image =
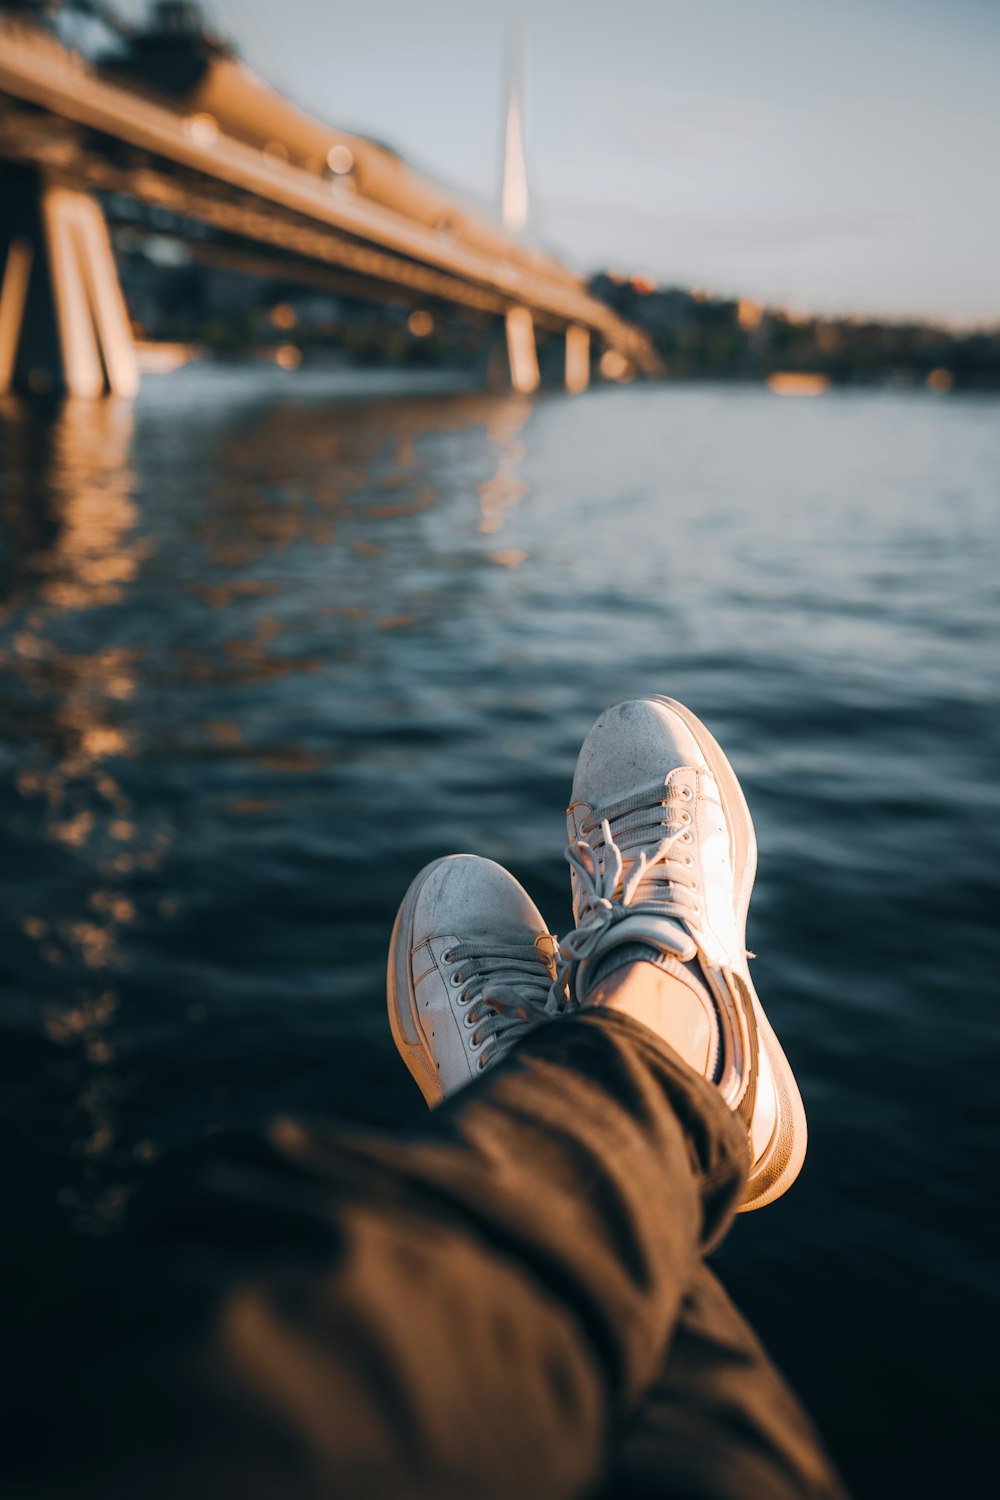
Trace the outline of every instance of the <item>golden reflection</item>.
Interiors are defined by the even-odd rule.
[[[292,745],[252,757],[254,763],[262,768],[286,772],[306,772],[324,767],[327,763],[327,757],[309,751],[299,746]]]
[[[353,621],[360,621],[366,619],[369,612],[366,606],[360,605],[321,605],[318,613],[337,615]],[[380,548],[381,553],[388,549]]]
[[[498,532],[502,526],[506,513],[521,502],[528,489],[517,471],[524,454],[524,447],[518,436],[525,424],[532,409],[531,401],[515,396],[496,405],[487,424],[487,436],[498,451],[497,471],[494,475],[479,486],[481,510],[480,532],[490,534]]]
[[[113,1024],[121,999],[115,978],[122,964],[121,935],[137,918],[123,878],[136,868],[152,868],[164,855],[165,835],[145,841],[116,767],[134,753],[130,705],[137,692],[142,653],[137,647],[79,648],[87,613],[121,603],[153,545],[138,532],[130,454],[133,412],[125,402],[67,402],[47,416],[9,399],[2,407],[8,451],[1,516],[11,545],[6,596],[0,610],[0,688],[22,706],[30,731],[16,780],[17,790],[51,846],[71,859],[65,888],[79,892],[58,910],[30,913],[21,926],[52,978],[51,994],[42,1004],[41,1024],[50,1040],[73,1051],[82,1066],[77,1102],[82,1126],[72,1149],[85,1166],[78,1186],[60,1192],[59,1201],[73,1212],[78,1227],[97,1233],[113,1227],[126,1195],[101,1165],[116,1144],[118,1079]]]
[[[940,367],[930,371],[926,380],[927,387],[932,391],[941,392],[947,392],[952,388],[955,382],[954,374],[946,368]]]
[[[775,372],[767,378],[766,384],[773,393],[783,396],[804,397],[816,397],[828,391],[831,383],[829,377],[824,375],[799,372]]]
[[[379,519],[391,519],[416,514],[428,508],[436,498],[437,492],[434,486],[425,485],[418,489],[411,502],[402,502],[395,504],[382,504],[371,505],[366,508],[366,515]]]
[[[212,586],[191,586],[191,592],[218,609],[228,609],[237,598],[249,596],[263,596],[277,593],[279,588],[277,583],[251,579],[237,579],[223,584]]]
[[[228,804],[226,809],[231,815],[239,817],[251,817],[281,810],[283,805],[281,801],[274,799],[244,798]],[[191,1015],[189,1009],[189,1019],[197,1019]]]
[[[412,397],[342,406],[330,412],[302,402],[277,405],[232,428],[218,447],[209,489],[212,499],[201,522],[200,537],[212,564],[222,569],[250,568],[276,557],[295,543],[332,544],[342,523],[353,521],[387,522],[427,511],[437,500],[437,487],[421,471],[420,444],[431,437],[482,427],[498,453],[497,472],[480,486],[482,531],[498,530],[505,512],[522,499],[526,490],[516,471],[524,451],[517,439],[533,408],[530,399],[478,391],[448,398]],[[273,588],[271,583],[254,578],[197,590],[224,609],[241,592]],[[352,538],[350,545],[358,554],[375,556],[390,549],[391,535]],[[393,496],[392,500],[375,498],[380,490]]]
[[[209,721],[202,726],[216,746],[222,749],[232,749],[240,745],[242,738],[242,733],[239,725],[235,723],[226,721]]]
[[[187,586],[216,609],[227,612],[240,633],[207,647],[187,642],[174,653],[177,671],[190,682],[209,685],[249,684],[326,669],[327,658],[295,652],[292,636],[300,624],[235,607],[242,601],[286,591],[268,572],[272,567],[285,574],[293,547],[328,548],[339,539],[356,559],[371,559],[379,580],[400,581],[398,548],[412,545],[412,534],[391,524],[432,510],[439,498],[433,440],[448,434],[484,428],[494,460],[493,472],[476,484],[480,533],[495,536],[527,492],[520,470],[524,454],[522,432],[533,408],[530,400],[514,394],[476,391],[447,398],[411,396],[321,407],[301,402],[273,404],[229,426],[212,452],[197,535],[211,567],[238,576]],[[334,598],[313,604],[312,613],[338,615],[384,632],[409,628],[427,618],[424,607],[414,613],[404,592],[395,609],[381,593],[371,599]],[[524,554],[500,547],[485,556],[500,567],[515,568],[524,561]],[[338,590],[345,575],[340,562],[331,575],[331,591]]]
[[[416,616],[402,615],[389,616],[376,619],[374,623],[377,629],[386,631],[409,627],[417,623]]]
[[[4,514],[38,504],[40,497],[50,509],[55,526],[46,546],[36,549],[30,561],[35,578],[30,602],[47,610],[62,611],[116,603],[134,579],[151,546],[147,539],[134,535],[137,513],[131,497],[131,477],[125,470],[132,429],[132,411],[128,403],[73,401],[64,404],[56,420],[39,431],[23,411],[18,421],[18,403],[7,400],[2,413],[13,422],[13,437],[38,448],[38,456],[15,454],[11,469],[12,493]],[[17,643],[22,655],[45,650],[29,617]],[[47,442],[46,474],[38,476],[36,464]],[[49,493],[40,496],[39,477]]]
[[[65,405],[47,425],[17,403],[4,407],[7,486],[0,504],[8,546],[4,603],[0,604],[0,688],[25,724],[16,785],[27,816],[37,823],[62,890],[59,907],[26,911],[22,929],[48,979],[41,1020],[48,1036],[79,1063],[77,1155],[84,1167],[79,1182],[59,1197],[81,1226],[96,1232],[111,1226],[125,1199],[113,1176],[121,1158],[117,1101],[122,1063],[115,1049],[126,935],[138,918],[137,879],[163,861],[169,836],[150,829],[148,814],[134,805],[128,783],[145,689],[144,646],[110,637],[100,612],[122,604],[138,581],[153,544],[140,528],[130,458],[132,410],[109,402]],[[417,526],[400,523],[430,511],[440,502],[435,442],[444,435],[484,429],[490,451],[484,471],[478,436],[471,451],[478,468],[457,497],[454,524],[494,539],[525,495],[523,430],[533,407],[524,397],[476,392],[452,398],[407,398],[321,408],[302,402],[275,405],[232,423],[209,454],[192,548],[204,547],[189,591],[204,602],[212,627],[201,640],[181,634],[170,664],[189,684],[241,685],[327,670],[330,652],[295,654],[294,547],[326,548],[343,535],[344,555],[330,570],[328,590],[308,612],[379,632],[406,631],[427,618],[426,596],[412,598],[410,559]],[[255,752],[251,734],[220,707],[192,727],[215,753],[285,776],[314,774],[326,761],[294,745]],[[265,816],[281,810],[279,800],[236,791],[224,810],[236,818]],[[497,567],[517,568],[526,554],[495,539],[484,558]],[[167,898],[143,905],[145,919],[170,921],[177,905]],[[448,533],[435,519],[426,536],[448,550]],[[157,1144],[146,1140],[129,1155],[139,1161],[155,1155]],[[205,1007],[194,1003],[184,1012],[192,1023],[205,1020]],[[365,586],[360,599],[351,590],[354,571]]]

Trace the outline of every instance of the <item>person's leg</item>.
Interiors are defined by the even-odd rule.
[[[805,1157],[806,1121],[794,1077],[754,991],[747,962],[745,923],[756,863],[756,843],[749,809],[732,767],[711,734],[689,709],[666,697],[619,704],[599,717],[580,752],[568,819],[576,930],[563,940],[572,995],[581,1004],[628,1014],[667,1039],[694,1069],[714,1083],[747,1130],[752,1167],[741,1208],[761,1208],[790,1187]],[[843,1494],[806,1415],[712,1274],[701,1265],[688,1286],[661,1373],[630,1429],[605,1498],[670,1494],[674,1500],[824,1500]]]
[[[844,1500],[844,1491],[810,1420],[756,1336],[709,1268],[702,1265],[687,1288],[663,1368],[632,1421],[612,1463],[612,1477],[600,1491],[600,1500],[702,1500]]]
[[[647,1029],[625,1016],[587,1014],[536,1027],[508,1058],[401,1139],[284,1121],[248,1150],[207,1148],[157,1195],[139,1255],[78,1313],[53,1319],[67,1354],[53,1358],[51,1330],[36,1332],[33,1351],[44,1397],[45,1447],[31,1450],[10,1495],[267,1500],[303,1497],[567,1497],[589,1493],[604,1472],[609,1447],[656,1374],[679,1307],[705,1250],[725,1229],[746,1180],[746,1134],[714,1091]],[[32,1401],[27,1370],[20,1394]]]
[[[420,1131],[399,1142],[288,1122],[249,1154],[208,1153],[171,1200],[161,1197],[139,1270],[123,1273],[117,1298],[96,1302],[76,1328],[88,1384],[68,1364],[42,1370],[75,1496],[318,1496],[574,1496],[592,1492],[626,1420],[652,1385],[703,1258],[737,1206],[758,1206],[787,1188],[802,1161],[804,1120],[793,1079],[747,980],[740,931],[753,874],[745,830],[726,828],[735,799],[723,773],[659,702],[625,706],[599,720],[597,752],[580,763],[591,797],[574,797],[575,865],[570,984],[581,1015],[550,1020],[551,946],[536,910],[505,871],[465,857],[439,862],[415,880],[398,917],[390,963],[390,1014],[399,1048],[429,1102],[452,1098]],[[707,1020],[710,1038],[704,1079],[665,1043],[673,1024],[661,1005],[662,1034],[646,1002],[657,971],[688,990]],[[16,1496],[56,1495],[67,1489],[29,1465]],[[708,1334],[716,1367],[725,1368],[723,1341]],[[748,1475],[761,1437],[746,1432]]]

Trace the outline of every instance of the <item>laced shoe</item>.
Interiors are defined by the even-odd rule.
[[[752,1166],[742,1209],[760,1208],[785,1192],[799,1172],[806,1150],[806,1120],[796,1081],[751,983],[745,939],[746,917],[756,866],[756,842],[749,810],[735,773],[714,738],[694,714],[673,699],[658,696],[619,704],[605,712],[591,729],[580,752],[567,819],[575,928],[560,944],[560,967],[571,1003],[585,1005],[589,989],[621,962],[643,957],[683,981],[699,999],[708,1018],[711,1041],[705,1074],[747,1127]]]
[[[464,853],[433,861],[416,876],[403,900],[393,928],[387,973],[388,1011],[393,1037],[401,1056],[429,1105],[434,1107],[505,1056],[522,1036],[560,1009],[554,987],[556,942],[529,896],[511,874],[495,862]]]

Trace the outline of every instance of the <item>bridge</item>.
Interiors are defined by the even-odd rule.
[[[243,269],[282,274],[366,300],[456,307],[505,329],[510,378],[516,390],[530,392],[538,386],[537,332],[564,338],[566,388],[581,391],[589,382],[593,351],[604,351],[613,373],[657,373],[658,360],[647,336],[588,293],[584,282],[555,259],[484,219],[407,167],[389,148],[314,121],[272,91],[214,39],[199,43],[196,86],[165,87],[161,78],[90,63],[63,45],[54,33],[16,7],[0,18],[0,238],[0,390],[134,395],[138,385],[137,362],[102,203],[125,198],[157,211],[182,233],[186,225]],[[166,5],[163,12],[190,12],[190,7]],[[149,57],[163,60],[162,44]]]

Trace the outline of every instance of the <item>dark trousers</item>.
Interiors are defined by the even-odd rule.
[[[26,1418],[40,1397],[29,1374],[22,1380],[21,1469],[11,1495],[142,1500],[382,1500],[554,1500],[575,1496],[659,1496],[679,1500],[787,1500],[843,1494],[806,1417],[703,1262],[726,1231],[746,1177],[745,1135],[717,1095],[648,1030],[624,1017],[605,1012],[539,1027],[506,1061],[402,1138],[281,1120],[259,1141],[204,1150],[159,1184],[139,1244],[104,1269],[103,1284],[59,1317],[64,1355],[43,1362],[44,1401],[52,1419],[41,1447]]]

